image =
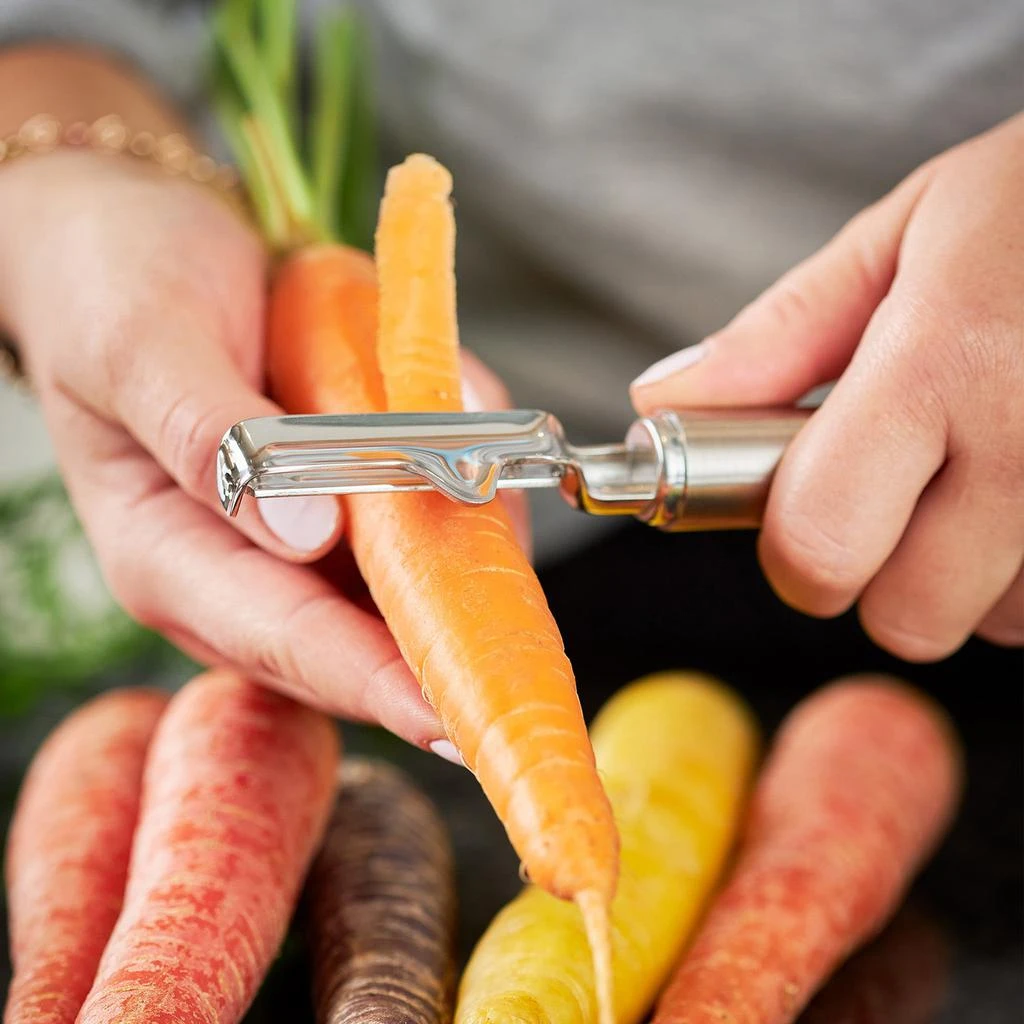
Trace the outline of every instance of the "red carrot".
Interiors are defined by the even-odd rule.
[[[37,753],[22,788],[10,832],[5,865],[13,971],[4,1017],[4,1024],[72,1024],[92,984],[100,958],[120,911],[138,810],[147,745],[166,704],[165,695],[145,690],[123,690],[105,694],[76,711],[57,728]]]
[[[838,682],[802,704],[784,725],[756,792],[743,846],[726,888],[715,900],[696,939],[659,1003],[654,1024],[790,1024],[835,966],[884,924],[896,907],[915,870],[934,845],[952,816],[959,790],[959,762],[949,727],[925,700],[906,687],[873,679]]]
[[[326,717],[220,669],[198,677],[173,699],[154,738],[144,778],[142,805],[122,911],[78,1022],[87,1024],[238,1024],[284,936],[300,884],[323,828],[334,791],[338,744],[335,729]]]

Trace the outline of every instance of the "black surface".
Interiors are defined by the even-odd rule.
[[[896,926],[823,993],[814,1022],[850,1020],[891,1024],[1010,1024],[1024,1020],[1024,912],[1022,824],[1024,801],[1024,655],[973,641],[947,662],[928,666],[910,666],[882,653],[865,638],[852,614],[828,623],[807,619],[785,608],[773,596],[757,569],[752,535],[740,534],[668,537],[638,525],[543,573],[543,580],[575,667],[588,717],[619,686],[647,672],[667,668],[695,668],[712,672],[739,690],[757,711],[767,734],[803,695],[836,677],[854,672],[879,671],[896,674],[928,690],[946,706],[960,729],[966,752],[968,782],[962,810],[952,833],[921,876]],[[469,773],[368,729],[347,729],[349,750],[383,754],[407,766],[443,808],[457,850],[461,907],[460,948],[463,956],[494,913],[518,889],[517,862]],[[301,948],[289,946],[248,1018],[249,1022],[307,1020],[307,980]],[[5,781],[9,796],[15,770],[9,761]]]

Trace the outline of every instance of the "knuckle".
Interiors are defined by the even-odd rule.
[[[905,661],[919,663],[938,661],[953,653],[966,639],[966,635],[953,635],[937,626],[903,621],[889,608],[866,607],[862,604],[860,618],[863,629],[877,645]]]
[[[408,671],[405,661],[401,654],[396,652],[374,668],[368,675],[356,694],[354,711],[364,718],[379,720],[382,724],[386,723],[389,709],[394,706],[394,691],[396,678],[406,676]]]
[[[196,497],[206,497],[214,476],[217,450],[221,437],[224,418],[217,406],[198,409],[195,397],[185,392],[171,400],[160,420],[157,432],[157,447],[160,458],[171,474],[187,492]]]
[[[801,610],[814,614],[831,615],[843,610],[864,584],[863,571],[849,542],[842,532],[819,516],[793,511],[778,517],[776,527],[762,536],[762,556],[770,576],[781,582],[783,590],[792,591]]]
[[[766,304],[766,309],[775,327],[783,331],[789,331],[796,325],[807,320],[811,315],[816,306],[804,287],[797,283],[795,275],[788,274],[781,278],[772,288]]]
[[[1024,323],[1014,316],[1008,316],[1003,308],[986,297],[964,297],[963,289],[951,283],[945,288],[946,298],[937,287],[929,294],[903,295],[892,304],[887,326],[890,345],[913,379],[909,382],[932,391],[948,393],[961,392],[964,384],[1020,378],[1024,364],[1021,341],[1024,334]]]
[[[330,616],[342,599],[334,593],[318,593],[305,596],[281,619],[278,627],[252,639],[248,649],[248,657],[258,672],[270,678],[286,682],[290,690],[302,698],[319,699],[316,684],[310,677],[305,660],[297,656],[303,636],[322,635],[315,632],[318,624],[309,622],[320,616]]]

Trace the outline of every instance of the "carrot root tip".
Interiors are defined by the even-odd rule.
[[[588,890],[577,894],[575,901],[581,913],[593,960],[599,1024],[615,1024],[614,991],[613,984],[609,906],[598,890]]]

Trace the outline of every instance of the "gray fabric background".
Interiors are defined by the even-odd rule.
[[[771,0],[362,0],[376,34],[382,116],[392,154],[423,148],[447,163],[455,172],[460,226],[460,301],[463,339],[505,378],[519,404],[552,408],[579,440],[615,439],[630,419],[626,385],[649,362],[714,330],[773,279],[828,238],[844,221],[924,160],[1024,108],[1024,2],[1010,0]],[[117,0],[0,0],[0,41],[40,34],[102,42],[132,57],[201,118],[206,3]],[[540,501],[538,531],[542,557],[597,527],[551,501]],[[329,0],[305,4],[310,17]]]

